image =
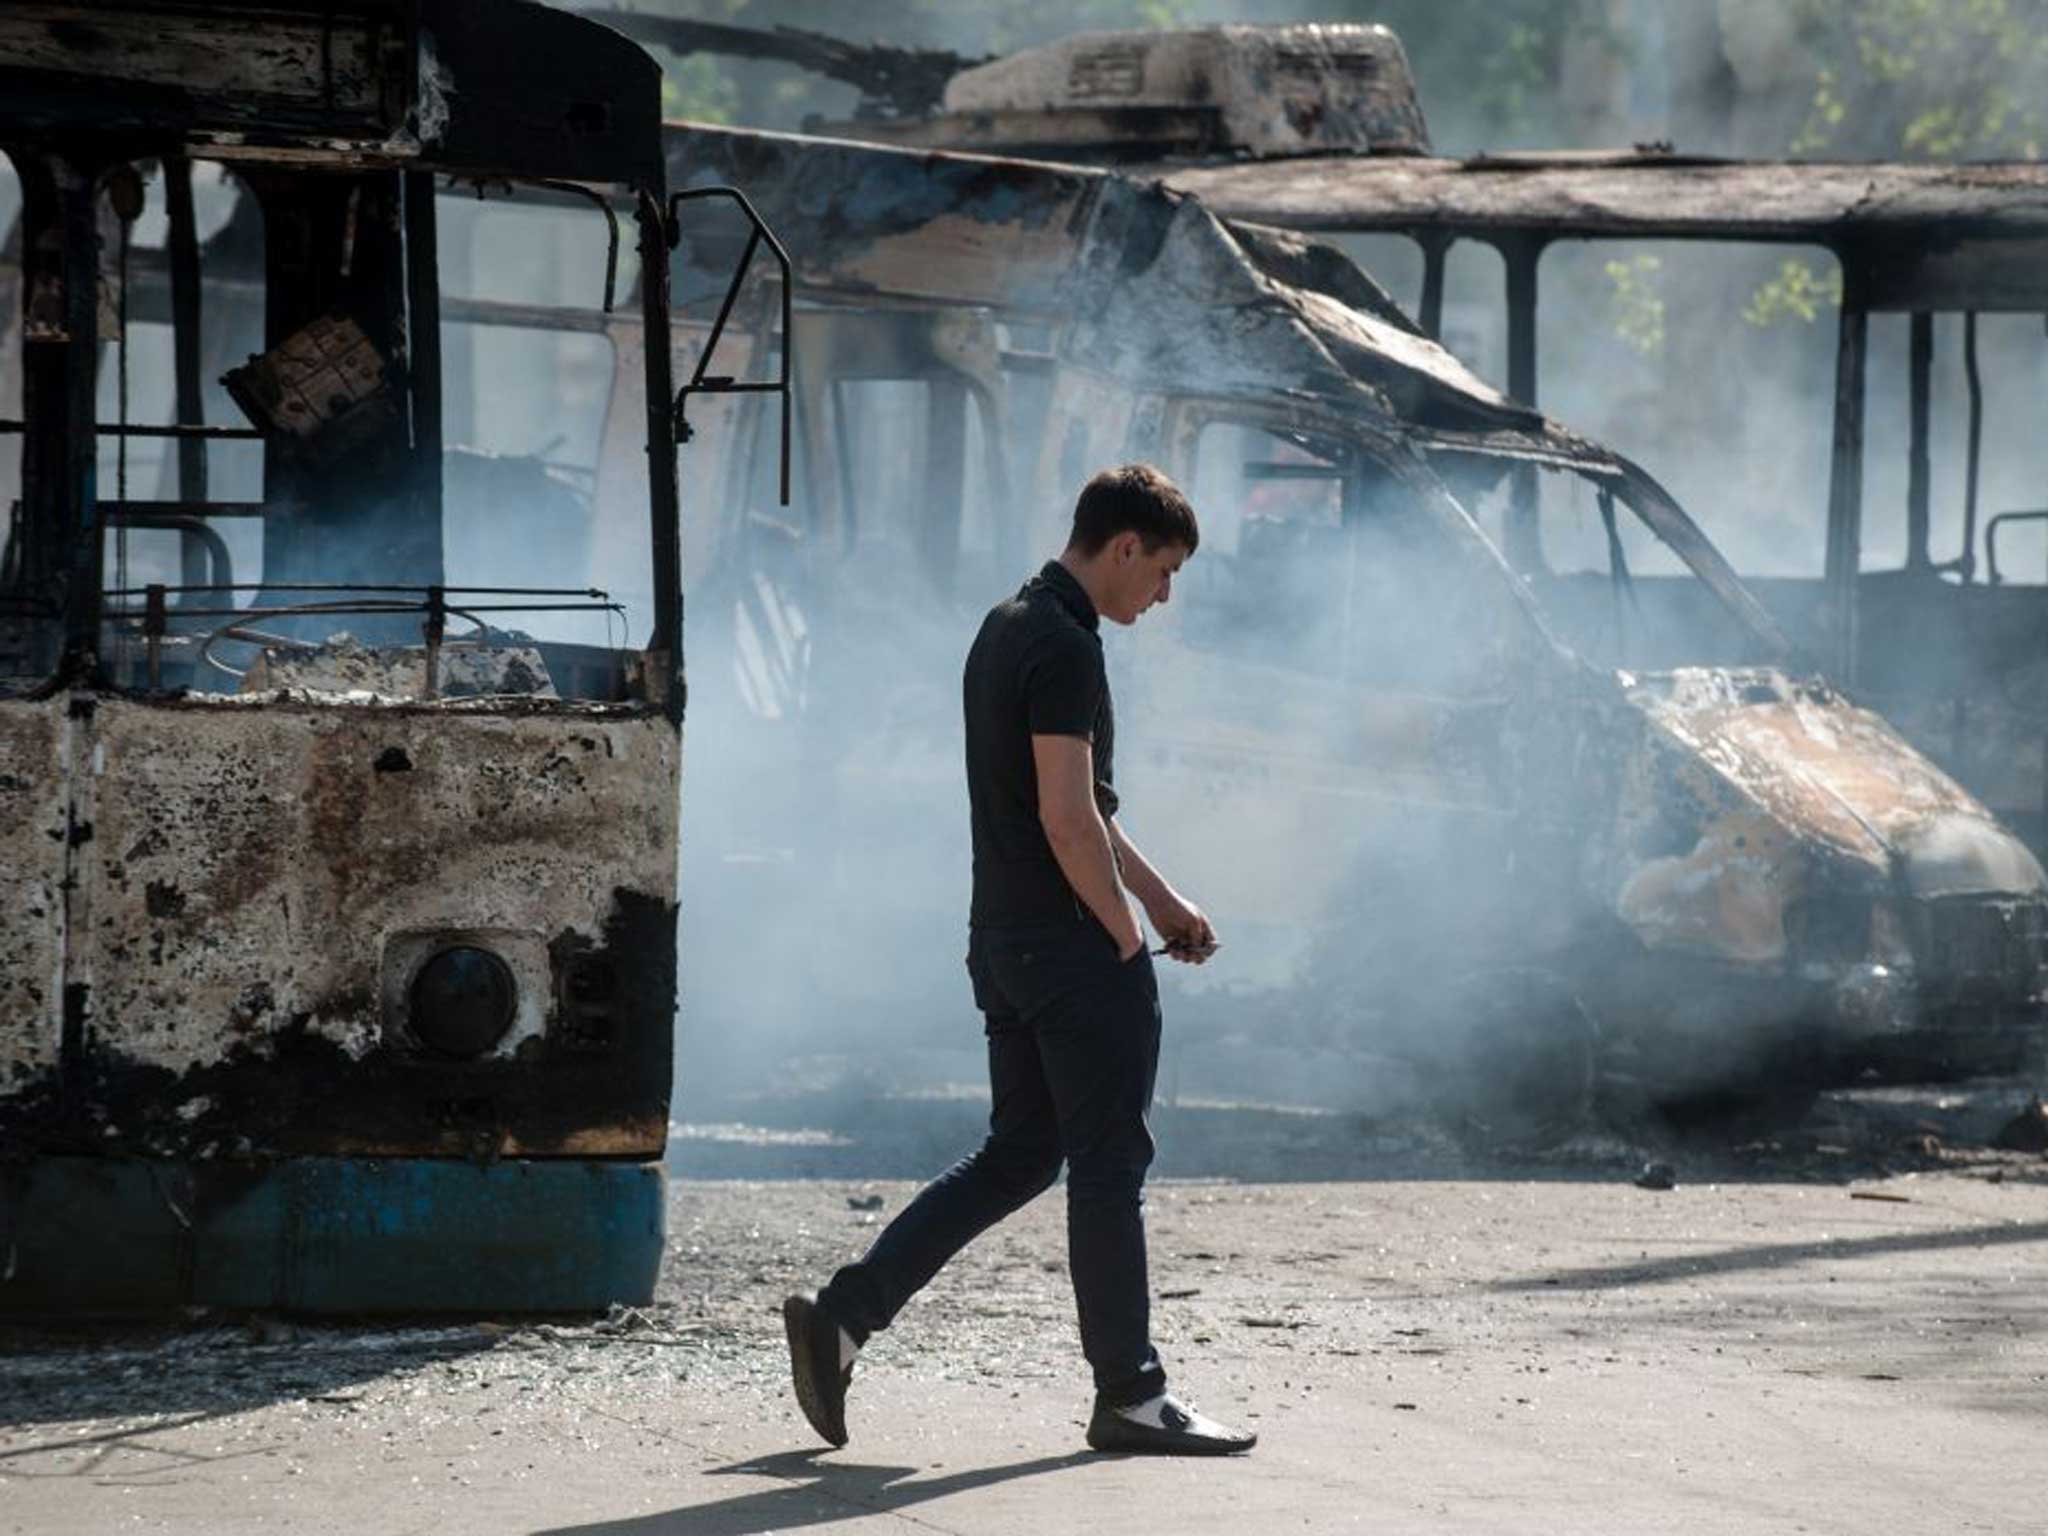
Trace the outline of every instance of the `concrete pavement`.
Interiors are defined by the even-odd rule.
[[[1057,1191],[966,1253],[862,1360],[845,1451],[817,1449],[787,1394],[774,1301],[873,1233],[831,1181],[679,1185],[663,1306],[610,1327],[513,1325],[371,1332],[271,1324],[65,1346],[16,1338],[0,1369],[0,1531],[540,1532],[723,1536],[807,1529],[994,1533],[1303,1530],[1856,1533],[1936,1519],[1946,1531],[2039,1532],[2044,1523],[2039,1460],[2048,1407],[2048,1164],[2008,1164],[1854,1184],[1723,1184],[1652,1194],[1609,1180],[1162,1185],[1151,1206],[1160,1340],[1182,1385],[1206,1411],[1258,1427],[1263,1445],[1238,1462],[1172,1463],[1093,1457],[1080,1445],[1087,1400],[1063,1271]],[[893,1210],[913,1186],[874,1185]]]

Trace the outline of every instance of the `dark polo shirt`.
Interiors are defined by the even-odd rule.
[[[964,675],[965,743],[973,845],[972,925],[1004,926],[1073,919],[1086,913],[1060,870],[1039,820],[1037,782],[1030,738],[1035,734],[1076,736],[1091,739],[1097,802],[1106,818],[1117,810],[1113,782],[1114,722],[1096,611],[1082,586],[1058,561],[1051,561],[1014,596],[990,610],[969,652]]]

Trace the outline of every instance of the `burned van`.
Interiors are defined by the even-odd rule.
[[[1218,219],[1195,198],[1091,169],[753,133],[696,129],[669,142],[673,181],[745,183],[798,251],[797,512],[767,505],[772,418],[738,403],[687,450],[721,485],[722,520],[692,532],[699,687],[788,741],[788,799],[755,781],[748,809],[792,844],[806,825],[838,928],[879,920],[893,893],[871,871],[951,829],[952,677],[903,666],[928,631],[949,639],[1059,541],[1078,484],[1105,462],[1151,458],[1190,487],[1206,533],[1166,615],[1113,648],[1133,826],[1174,849],[1174,872],[1242,951],[1267,961],[1276,1016],[1379,1042],[1424,1064],[1476,1060],[1552,1123],[1606,1098],[1678,1106],[1804,1090],[1870,1069],[1927,1074],[2009,1064],[2037,1038],[2047,885],[2028,849],[1881,719],[1811,672],[1699,528],[1645,470],[1483,384],[1419,329],[1349,259],[1312,238]],[[1599,581],[1532,582],[1503,559],[1500,527],[1516,476],[1554,473],[1578,485],[1577,517],[1538,536],[1591,542],[1606,571]],[[1630,637],[1682,645],[1675,613],[1741,629],[1758,665],[1629,670]],[[1646,611],[1633,582],[1648,572],[1684,595]],[[771,351],[784,340],[764,307],[756,342]],[[686,242],[683,264],[724,258]],[[1502,1115],[1497,1091],[1467,1109]]]
[[[0,848],[11,897],[0,935],[0,1310],[147,1310],[193,1304],[352,1312],[593,1308],[649,1295],[663,1247],[663,1175],[675,992],[676,838],[682,694],[678,520],[667,329],[669,222],[655,64],[616,33],[524,0],[20,4],[0,10],[0,145],[19,205],[0,344],[0,508]],[[437,190],[533,188],[570,221],[604,363],[579,375],[563,353],[528,354],[546,402],[527,411],[537,470],[452,516],[444,493],[443,314]],[[577,388],[595,389],[624,467],[601,518],[548,458]]]

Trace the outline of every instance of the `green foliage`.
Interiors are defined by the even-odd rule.
[[[1666,306],[1662,290],[1662,260],[1655,255],[1639,254],[1632,258],[1608,260],[1602,269],[1610,285],[1610,309],[1615,335],[1626,345],[1643,356],[1654,356],[1662,350],[1666,332]]]
[[[1945,160],[1976,158],[2039,158],[2048,139],[2048,0],[1784,0],[1796,16],[1800,43],[1816,60],[1812,99],[1790,149],[1797,155]],[[1776,276],[1757,290],[1743,312],[1750,325],[1811,324],[1841,304],[1842,278],[1838,267],[1822,271],[1797,258],[1783,261]]]
[[[1767,327],[1793,320],[1811,324],[1824,312],[1838,309],[1843,299],[1843,278],[1839,265],[1818,273],[1812,264],[1800,258],[1784,258],[1775,277],[1759,287],[1743,310],[1743,319],[1753,326]]]
[[[715,57],[696,54],[687,58],[671,59],[663,71],[661,112],[665,119],[683,118],[703,122],[725,124],[734,122],[739,99],[734,83]]]
[[[1809,113],[1791,148],[1798,154],[1877,155],[1935,159],[2005,157],[2038,158],[2048,140],[2048,0],[1859,0],[1852,6],[1833,0],[1786,0],[1798,11],[1803,38],[1821,59]]]

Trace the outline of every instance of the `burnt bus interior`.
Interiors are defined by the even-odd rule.
[[[49,84],[16,96],[5,144],[10,189],[0,387],[7,522],[0,590],[0,685],[20,692],[80,681],[140,690],[229,693],[299,685],[423,698],[524,693],[601,703],[672,700],[678,624],[674,485],[644,471],[598,505],[595,466],[610,437],[637,446],[667,429],[668,351],[639,345],[649,318],[665,323],[661,285],[641,283],[648,241],[667,241],[658,161],[629,150],[655,133],[594,81],[558,83],[567,129],[486,125],[458,113],[437,164],[262,144],[260,134],[212,130],[261,122],[262,90],[319,92],[322,126],[363,138],[394,133],[413,104],[387,98],[367,54],[402,56],[418,23],[410,8],[365,6],[341,37],[346,80],[249,80],[199,132],[136,81],[133,123]],[[460,385],[497,372],[548,382],[485,414],[462,388],[452,424],[443,397],[451,369]],[[456,14],[433,18],[443,66],[483,61],[503,40]],[[504,214],[514,190],[576,210],[539,245]],[[27,6],[10,23],[24,59],[41,65],[47,21]],[[110,26],[89,64],[151,46]],[[532,255],[488,264],[496,290],[478,285],[478,241]],[[527,26],[589,28],[521,6]],[[575,327],[559,322],[552,301],[576,290]],[[457,194],[459,213],[445,242],[440,211]],[[615,372],[636,387],[614,399]]]

